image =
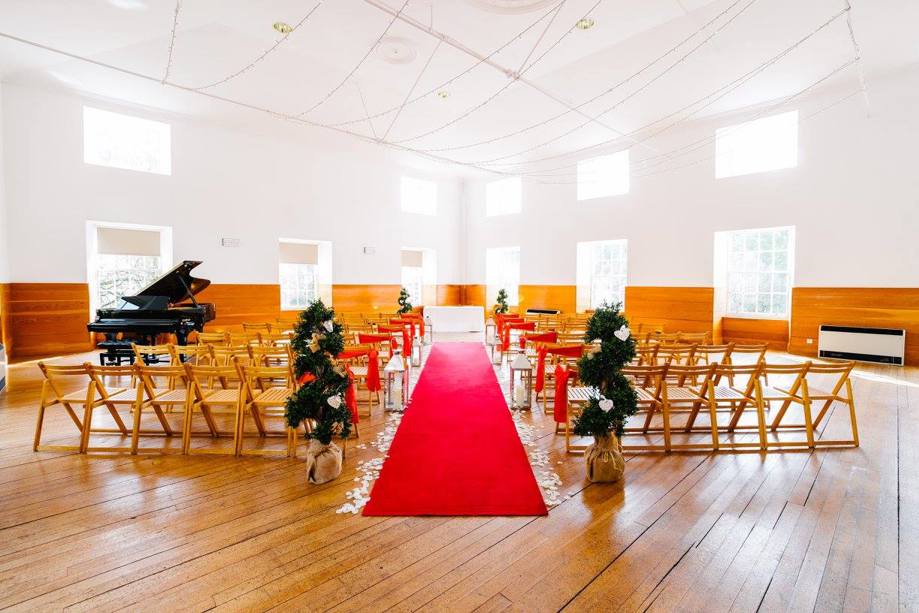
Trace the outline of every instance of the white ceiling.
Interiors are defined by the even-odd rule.
[[[851,0],[854,7],[777,61],[716,100],[705,98],[786,50],[845,8],[845,0],[408,0],[397,19],[393,17],[407,0],[306,0],[181,0],[174,41],[172,35],[176,6],[173,0],[3,0],[0,4],[0,33],[71,54],[65,55],[8,38],[0,38],[0,79],[12,82],[48,84],[152,108],[245,125],[285,120],[302,123],[304,138],[316,138],[330,127],[367,139],[379,139],[404,151],[419,150],[434,158],[458,161],[460,173],[485,167],[506,172],[537,172],[559,164],[544,158],[591,147],[583,153],[620,149],[630,144],[656,152],[654,133],[675,123],[782,99],[806,88],[855,57],[847,22],[850,16],[863,60],[820,83],[820,87],[857,86],[859,67],[868,79],[919,62],[915,33],[919,4],[913,0]],[[294,25],[310,16],[285,39],[271,27],[278,20]],[[584,32],[571,26],[588,13],[597,25]],[[211,88],[207,86],[242,71],[239,75]],[[700,99],[705,100],[681,113],[673,113]],[[271,48],[251,69],[243,69]]]

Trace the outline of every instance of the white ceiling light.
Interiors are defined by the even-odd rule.
[[[576,21],[575,27],[581,30],[588,30],[595,26],[595,22],[593,19],[587,18],[583,18]]]
[[[377,55],[384,61],[393,64],[406,64],[411,62],[417,57],[417,51],[413,42],[408,39],[400,37],[386,37],[381,40],[377,49]]]
[[[531,12],[556,4],[557,0],[466,0],[466,2],[484,10],[495,13],[510,14],[519,14]]]
[[[442,99],[446,99],[450,96],[450,92],[447,90],[441,90],[437,92],[438,97]]]
[[[293,31],[293,27],[287,23],[278,21],[273,24],[273,28],[278,32],[285,35],[289,34]]]

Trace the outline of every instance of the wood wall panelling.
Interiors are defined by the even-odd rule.
[[[9,333],[8,331],[9,325],[9,309],[8,305],[9,299],[9,284],[0,284],[0,342],[6,346],[10,343],[5,339]]]
[[[216,319],[206,325],[206,329],[211,330],[224,328],[235,329],[243,323],[275,322],[280,313],[280,289],[278,284],[212,284],[196,296],[198,302],[214,303],[216,310]]]
[[[625,313],[633,330],[638,330],[640,325],[651,326],[661,325],[668,332],[714,332],[714,287],[657,287],[627,286],[625,294]]]
[[[9,283],[3,290],[4,301],[3,314],[5,344],[10,358],[19,360],[37,357],[45,357],[91,350],[92,344],[86,327],[90,319],[89,294],[88,284],[82,283]]]
[[[465,285],[463,289],[463,305],[483,306],[488,310],[493,305],[486,305],[486,285]]]
[[[820,324],[829,324],[906,329],[906,364],[919,366],[919,288],[821,288],[795,287],[792,291],[792,311],[788,352],[816,357],[819,328]],[[807,338],[813,339],[813,344],[807,344]]]
[[[519,309],[522,314],[529,308],[558,309],[564,313],[576,313],[576,286],[572,285],[519,285]]]
[[[464,304],[463,301],[464,290],[463,285],[455,284],[449,284],[445,285],[438,285],[436,288],[436,305],[451,306]]]
[[[375,311],[392,312],[396,311],[398,307],[398,299],[401,287],[400,285],[334,284],[332,290],[332,304],[337,312],[359,312],[366,313]]]
[[[732,342],[740,344],[756,344],[767,343],[771,349],[785,351],[788,345],[789,337],[789,324],[787,320],[722,317],[721,322],[721,330],[723,337],[723,342]]]

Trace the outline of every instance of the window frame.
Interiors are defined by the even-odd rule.
[[[512,307],[519,307],[520,297],[519,298],[520,278],[521,250],[520,246],[502,246],[498,247],[490,247],[486,248],[485,268],[486,286],[486,301],[489,301],[489,305],[495,304],[498,291],[502,288],[508,290],[508,305]],[[492,276],[489,271],[489,254],[503,252],[507,252],[516,251],[516,262],[517,266],[516,277],[516,284],[512,286],[513,291],[503,282],[498,285],[493,285],[491,282]]]
[[[163,176],[172,176],[172,127],[169,123],[84,105],[82,118],[83,160],[84,164]],[[125,128],[133,122],[136,136],[144,126],[146,137],[165,141],[156,143],[159,148],[141,146],[139,142],[129,143],[131,130]],[[148,155],[156,162],[149,167],[123,162],[132,154],[137,156],[139,152]],[[100,126],[102,121],[111,121],[122,126],[115,125],[109,134],[93,129],[93,125]],[[119,154],[114,156],[117,161],[106,161],[103,154],[107,151],[110,155],[113,151]],[[119,142],[111,138],[112,131],[118,134]],[[105,142],[107,138],[112,142]]]
[[[716,180],[727,179],[796,168],[799,163],[799,136],[800,118],[797,109],[715,129],[715,157],[714,170]],[[761,151],[765,150],[763,141],[752,142],[756,134],[746,137],[750,140],[741,147],[738,138],[746,130],[756,130],[761,137],[763,132],[774,134],[785,119],[793,118],[794,125],[790,141],[782,144],[790,149],[783,154],[789,155],[789,163],[775,166],[764,166],[750,169],[753,165],[750,160],[754,154],[750,151]],[[734,157],[747,157],[746,164],[742,165]]]
[[[487,182],[485,186],[485,217],[499,217],[519,214],[522,213],[523,187],[522,177],[517,176],[512,176]],[[507,194],[494,196],[495,200],[492,199],[492,195],[498,188],[507,187],[513,191],[513,196],[515,201],[513,206],[509,208],[504,208],[496,199],[507,196]]]
[[[618,152],[577,161],[577,176],[576,197],[578,202],[583,202],[605,198],[613,198],[618,196],[627,195],[630,191],[631,185],[630,150],[626,149]],[[609,181],[607,187],[613,188],[613,191],[598,193],[591,192],[585,195],[581,192],[587,192],[588,185],[582,174],[593,173],[602,174],[613,171],[620,172],[624,170],[623,176],[615,177],[615,180]],[[619,188],[625,187],[622,191],[615,191],[618,184]],[[598,189],[596,185],[590,187]],[[604,167],[605,163],[610,166]]]
[[[792,307],[791,302],[794,279],[795,257],[795,226],[779,226],[777,227],[742,229],[724,232],[724,271],[723,282],[725,290],[724,295],[724,316],[739,319],[790,320]],[[772,245],[775,245],[775,234],[782,231],[788,232],[784,252],[786,256],[786,265],[785,270],[754,271],[738,270],[733,267],[732,250],[732,242],[735,236],[745,237],[756,234],[759,242],[761,233],[772,232]],[[751,285],[757,289],[752,292],[741,291],[743,301],[747,295],[753,296],[754,312],[732,310],[732,275],[749,275],[757,276]],[[761,295],[769,294],[770,298],[770,305],[774,304],[774,297],[783,293],[785,297],[785,312],[781,314],[755,312]],[[745,248],[742,252],[746,261],[748,252],[755,253],[749,258],[756,260],[758,269],[762,258],[762,254],[767,253],[771,254],[773,263],[775,254],[783,251],[777,248],[763,249],[760,241],[755,250]],[[784,292],[774,292],[776,274],[785,274],[786,287]],[[759,275],[765,273],[771,274],[770,282],[771,290],[767,292],[759,290],[761,279]]]
[[[617,281],[621,279],[621,297],[613,297],[624,308],[629,276],[628,239],[622,238],[577,242],[576,247],[576,272],[577,276],[576,295],[576,305],[579,312],[595,309],[601,307],[602,303],[594,304],[594,286],[596,261],[595,250],[607,246],[616,248],[618,257],[614,259],[623,271],[618,273],[610,273],[609,277],[612,281],[612,285],[617,285]],[[581,253],[590,253],[588,262],[582,261]],[[581,293],[586,290],[588,295],[585,300]],[[615,263],[611,258],[611,264]]]

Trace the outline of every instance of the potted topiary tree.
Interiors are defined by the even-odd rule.
[[[493,309],[495,314],[506,314],[509,310],[508,299],[508,295],[505,289],[501,288],[499,291],[496,298],[496,304]]]
[[[286,406],[286,421],[293,429],[307,421],[310,425],[305,436],[310,440],[307,455],[307,470],[311,483],[325,483],[338,477],[342,468],[342,453],[340,448],[332,442],[334,435],[346,440],[351,431],[351,415],[344,398],[350,383],[347,370],[334,359],[344,348],[341,325],[334,321],[334,311],[324,305],[321,300],[315,300],[300,314],[292,344],[295,355],[295,371],[300,387],[289,399]]]
[[[637,411],[637,395],[631,384],[620,370],[635,357],[635,340],[631,337],[627,320],[620,312],[620,305],[604,305],[596,310],[588,322],[585,341],[593,344],[578,362],[579,377],[583,384],[597,388],[600,396],[591,400],[575,421],[573,431],[578,436],[593,436],[595,442],[587,448],[585,455],[589,480],[595,482],[615,482],[622,478],[624,465],[619,438],[623,433],[626,421]]]
[[[398,300],[399,308],[397,312],[400,314],[406,314],[412,312],[414,306],[409,302],[410,298],[410,293],[403,287],[400,290],[400,294]]]

